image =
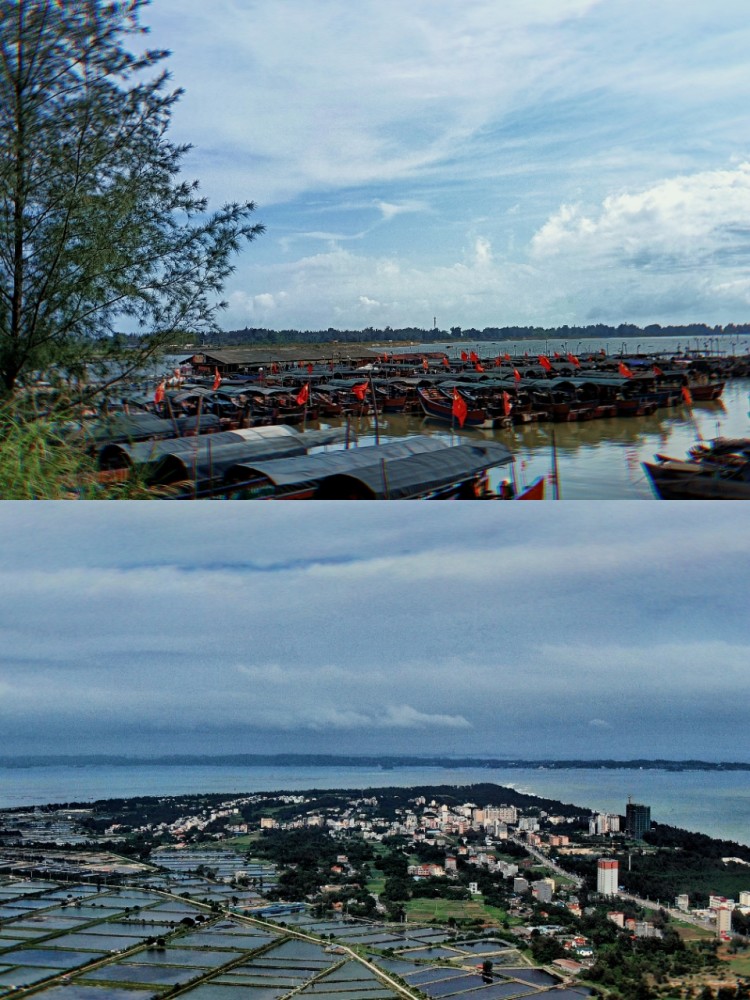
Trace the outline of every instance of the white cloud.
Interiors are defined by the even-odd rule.
[[[580,204],[562,206],[532,238],[532,256],[540,260],[563,254],[570,258],[608,261],[648,269],[664,267],[673,270],[710,260],[718,254],[726,257],[734,251],[750,252],[750,163],[743,163],[732,169],[717,170],[669,178],[641,191],[627,192],[607,197],[598,209],[587,210]]]
[[[378,201],[376,204],[381,213],[383,220],[387,222],[400,215],[412,213],[419,213],[427,211],[428,207],[424,201],[410,200],[397,203]]]

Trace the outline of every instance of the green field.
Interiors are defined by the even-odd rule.
[[[469,921],[478,919],[494,925],[500,925],[506,917],[506,913],[498,908],[485,905],[480,896],[470,900],[422,899],[413,899],[406,904],[406,910],[409,920],[420,922],[438,921],[445,922],[452,918],[458,921]]]

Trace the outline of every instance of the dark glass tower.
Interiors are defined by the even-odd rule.
[[[636,840],[642,840],[645,833],[649,831],[651,823],[650,810],[650,806],[628,802],[626,808],[626,816],[625,831],[628,836]]]

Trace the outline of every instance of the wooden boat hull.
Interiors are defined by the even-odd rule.
[[[445,404],[420,390],[419,395],[420,404],[425,415],[439,419],[458,426],[458,422],[452,411],[452,405],[447,400]],[[464,422],[464,427],[492,427],[492,422],[488,420],[485,409],[469,409]]]
[[[694,401],[709,401],[719,399],[723,392],[725,383],[721,382],[720,383],[698,384],[693,384],[689,385],[689,391]]]
[[[697,463],[683,462],[667,459],[654,463],[643,463],[644,468],[661,500],[750,500],[750,482],[721,477],[714,469],[703,467]]]

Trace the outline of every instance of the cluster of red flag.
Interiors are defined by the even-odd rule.
[[[459,423],[459,425],[462,429],[468,413],[468,407],[465,400],[455,387],[453,391],[452,410],[452,415]]]

